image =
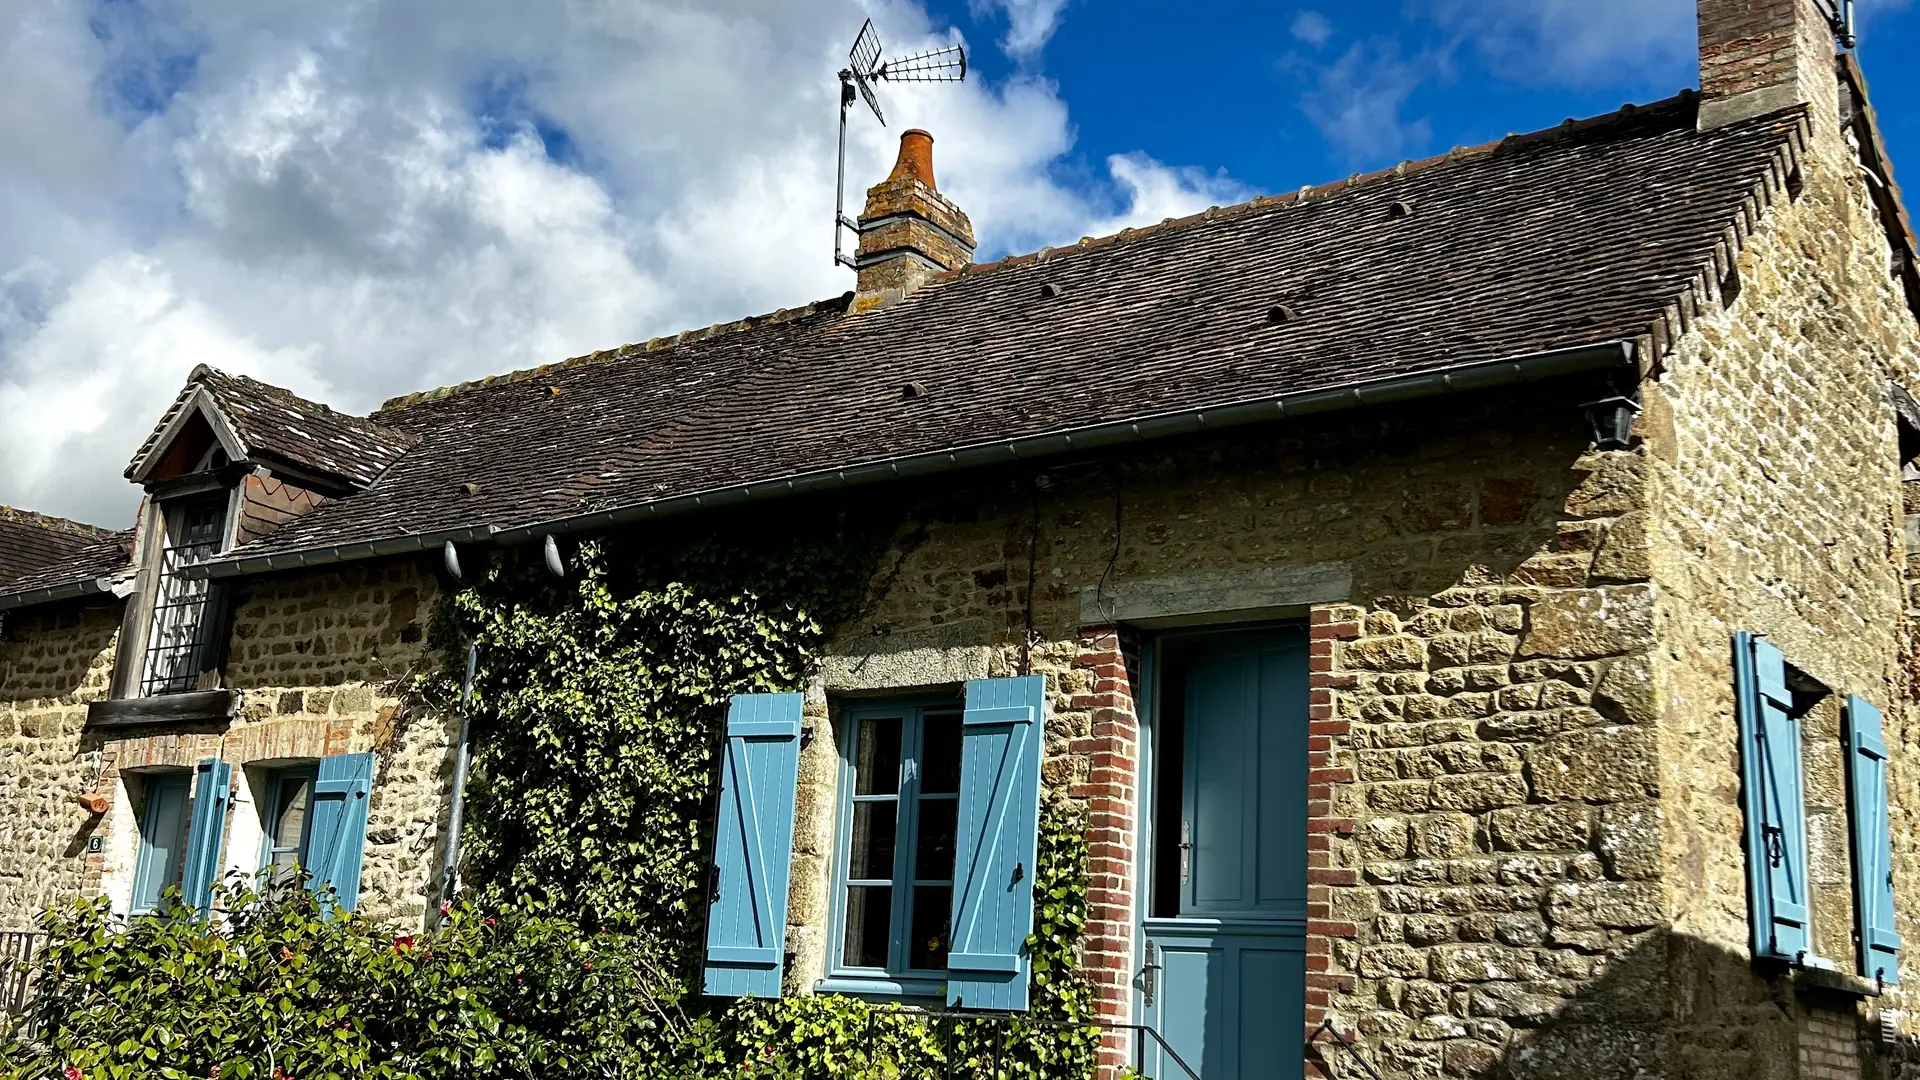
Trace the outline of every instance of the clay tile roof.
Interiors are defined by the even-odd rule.
[[[249,458],[282,461],[332,479],[353,490],[371,486],[384,470],[413,446],[413,437],[364,418],[338,412],[275,386],[245,376],[231,375],[201,364],[189,378],[188,384],[135,456],[136,468],[155,448],[177,414],[194,400],[197,391],[204,391],[233,432],[244,444]]]
[[[0,594],[100,577],[115,572],[128,565],[131,533],[120,533],[64,519],[0,505]]]
[[[1454,368],[1601,342],[1663,340],[1661,327],[1710,277],[1784,183],[1804,121],[1798,109],[1699,133],[1692,95],[1292,193],[943,275],[901,303],[854,315],[846,298],[389,402],[368,423],[416,441],[371,487],[321,508],[233,555],[239,557],[488,527],[515,528],[580,513],[1081,427]]]

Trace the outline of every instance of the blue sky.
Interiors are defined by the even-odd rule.
[[[1178,216],[1671,95],[1697,80],[1691,0],[441,0],[6,0],[0,20],[0,438],[0,503],[125,526],[138,497],[120,471],[196,363],[255,376],[354,414],[374,411],[386,398],[839,295],[854,282],[831,258],[837,71],[862,20],[872,17],[891,56],[965,40],[976,72],[964,86],[886,87],[889,128],[856,113],[848,147],[849,211],[891,165],[903,127],[932,129],[941,188],[972,217],[983,260]],[[1901,176],[1920,187],[1920,0],[1859,0],[1863,57]]]
[[[1064,175],[1096,177],[1106,155],[1138,149],[1158,160],[1218,170],[1259,191],[1282,191],[1559,123],[1665,97],[1697,84],[1692,2],[1681,0],[1584,5],[1596,12],[1585,21],[1496,17],[1502,0],[1487,0],[1476,18],[1470,7],[1445,0],[1345,0],[1339,3],[1300,4],[1237,0],[1076,0],[1057,10],[1052,34],[1040,55],[1015,58],[998,49],[975,48],[977,71],[991,81],[1035,69],[1056,81],[1075,123],[1079,141],[1058,167]],[[1920,189],[1920,66],[1920,3],[1862,0],[1858,49],[1894,160],[1911,189]],[[938,0],[931,11],[973,41],[986,44],[1007,33],[1009,5]],[[1556,8],[1555,0],[1538,0],[1541,13]]]

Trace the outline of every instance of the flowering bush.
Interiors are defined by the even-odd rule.
[[[332,911],[301,887],[278,887],[264,897],[232,884],[217,895],[225,919],[213,930],[178,903],[123,923],[98,899],[46,916],[49,945],[43,954],[34,1008],[12,1042],[0,1046],[0,1075],[12,1080],[328,1080],[332,1078],[497,1077],[633,1070],[635,1060],[660,1060],[693,1041],[692,1026],[679,1014],[676,984],[650,967],[647,944],[630,935],[587,932],[567,921],[529,908],[491,918],[456,904],[435,932],[401,935],[359,916]]]

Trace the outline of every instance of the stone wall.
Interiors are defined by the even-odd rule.
[[[261,849],[261,802],[271,766],[343,753],[373,751],[376,761],[359,909],[376,918],[419,925],[428,908],[439,861],[457,720],[404,704],[406,681],[438,660],[425,636],[437,584],[427,563],[392,561],[248,581],[235,593],[227,685],[242,696],[233,722],[83,731],[87,700],[106,696],[121,605],[35,609],[9,615],[0,705],[0,735],[9,754],[0,781],[0,928],[27,925],[47,903],[100,890],[125,910],[138,854],[139,776],[158,770],[183,770],[210,756],[234,765],[233,798],[221,863],[229,872],[256,870]],[[107,795],[109,810],[90,818],[75,800],[86,791]],[[102,851],[88,856],[87,840],[98,837]]]
[[[1646,386],[1642,424],[1652,484],[1655,665],[1662,758],[1660,816],[1667,880],[1661,902],[1672,929],[1670,1003],[1683,1076],[1794,1076],[1786,1062],[1800,1061],[1803,1076],[1862,1075],[1824,1046],[1865,1015],[1855,1001],[1756,972],[1748,957],[1748,903],[1730,637],[1739,629],[1765,633],[1794,666],[1832,692],[1803,719],[1815,951],[1843,972],[1856,971],[1839,700],[1854,692],[1886,710],[1896,882],[1903,935],[1920,931],[1920,783],[1909,678],[1900,464],[1887,383],[1920,379],[1920,336],[1888,270],[1890,253],[1853,153],[1822,114],[1809,131],[1796,174],[1769,188],[1769,208],[1702,309],[1682,313],[1688,328],[1657,381]],[[1905,995],[1893,994],[1868,1008],[1905,1008]]]
[[[88,701],[106,697],[123,604],[112,601],[53,605],[0,614],[0,836],[0,931],[28,928],[38,911],[80,895],[90,873],[97,873],[98,859],[85,851],[96,819],[76,801],[91,789],[100,768],[98,753],[82,739]]]
[[[264,580],[251,584],[235,612],[228,684],[245,693],[245,704],[229,735],[235,762],[287,756],[273,746],[275,739],[296,739],[322,729],[328,731],[327,753],[375,752],[376,764],[362,882],[361,910],[376,918],[402,922],[420,922],[435,886],[458,723],[455,717],[406,706],[406,682],[441,661],[426,635],[438,588],[430,560],[395,560]]]
[[[1584,385],[1538,388],[1230,433],[1084,465],[975,477],[921,497],[876,576],[885,594],[838,637],[816,700],[823,724],[831,696],[1031,671],[1049,676],[1054,698],[1045,769],[1049,789],[1089,807],[1093,878],[1089,963],[1109,1018],[1132,1012],[1134,905],[1142,881],[1136,839],[1147,781],[1139,775],[1138,640],[1163,627],[1311,616],[1309,1021],[1332,1013],[1375,1065],[1413,1074],[1482,1074],[1518,1045],[1516,1032],[1578,1005],[1585,990],[1659,922],[1656,744],[1652,733],[1644,466],[1639,453],[1589,453],[1578,403],[1598,394]],[[813,941],[826,899],[830,820],[802,810],[816,830],[790,942]],[[830,808],[831,730],[813,739],[823,781],[802,803]],[[807,952],[794,987],[809,985],[820,955]]]

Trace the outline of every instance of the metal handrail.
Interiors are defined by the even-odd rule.
[[[1309,1047],[1317,1042],[1322,1034],[1330,1034],[1339,1046],[1345,1049],[1348,1053],[1373,1080],[1380,1080],[1379,1075],[1358,1050],[1335,1026],[1332,1018],[1327,1016],[1308,1040]]]

